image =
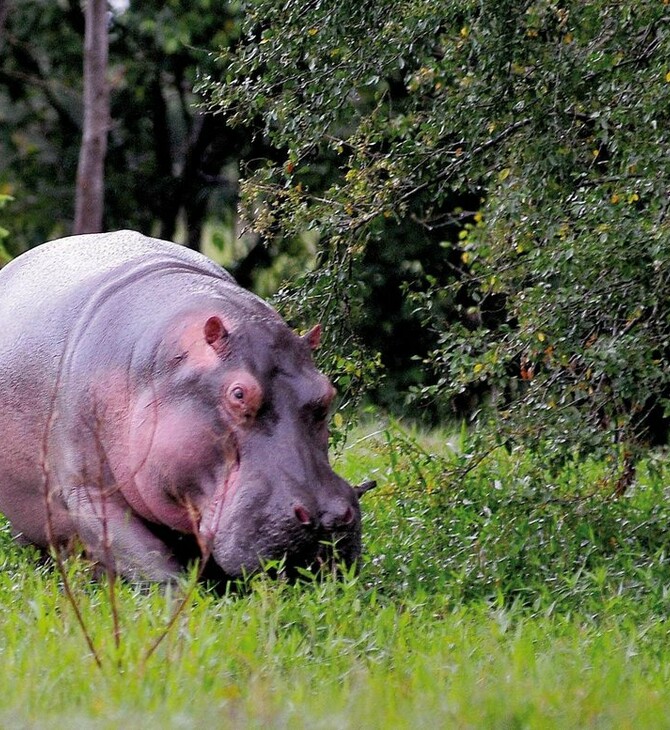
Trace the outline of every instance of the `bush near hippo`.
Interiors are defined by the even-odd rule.
[[[102,671],[97,670],[53,569],[10,540],[5,526],[0,531],[0,724],[15,727],[152,727],[216,726],[285,728],[548,727],[663,727],[670,710],[669,678],[667,525],[670,519],[667,466],[648,462],[637,471],[641,487],[620,500],[603,500],[600,491],[610,494],[611,465],[604,462],[572,462],[556,477],[546,473],[543,454],[494,452],[484,459],[474,459],[469,442],[456,433],[411,434],[381,425],[376,433],[357,432],[335,467],[353,482],[373,473],[381,485],[367,497],[364,521],[367,549],[362,573],[341,580],[292,585],[258,576],[242,594],[219,597],[196,587],[161,646],[146,660],[147,649],[163,630],[179,597],[175,593],[118,584],[116,605],[121,629],[119,646],[114,643],[112,610],[105,584],[91,583],[88,567],[73,559],[67,568],[83,616],[102,659]]]
[[[421,340],[430,348],[415,383],[415,395],[430,413],[434,403],[476,406],[481,394],[492,394],[498,423],[488,433],[512,444],[552,439],[557,458],[573,452],[618,454],[629,466],[650,442],[667,443],[670,405],[670,234],[667,181],[670,177],[670,7],[666,1],[499,0],[369,3],[346,0],[334,6],[270,0],[248,0],[239,43],[221,53],[222,71],[207,79],[211,108],[237,124],[259,119],[274,146],[285,149],[287,162],[257,165],[243,181],[242,194],[259,232],[272,237],[312,228],[320,233],[323,265],[298,293],[298,300],[343,320],[365,315],[371,284],[401,276],[414,298],[405,298],[404,340]],[[331,271],[346,272],[354,286],[347,308],[327,284]],[[325,159],[336,159],[338,175],[316,188],[312,178]],[[395,255],[396,271],[383,270],[372,254],[377,248]],[[421,237],[427,240],[421,255],[405,257]],[[385,324],[370,319],[370,331]]]

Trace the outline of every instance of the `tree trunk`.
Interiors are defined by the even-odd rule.
[[[2,50],[4,29],[6,21],[9,11],[9,0],[0,0],[0,51]]]
[[[104,201],[104,167],[110,118],[109,103],[109,87],[106,76],[108,52],[108,36],[107,29],[108,15],[107,0],[87,0],[85,14],[84,71],[84,127],[77,174],[76,203],[74,234],[100,232],[102,228]]]

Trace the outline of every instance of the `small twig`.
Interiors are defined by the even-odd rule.
[[[353,488],[354,491],[359,500],[364,494],[377,486],[376,480],[368,480]]]
[[[531,123],[532,118],[526,117],[511,124],[496,135],[458,157],[440,173],[434,176],[401,195],[394,203],[395,208],[399,206],[428,189],[450,178],[463,166],[474,157],[494,147],[520,129]],[[355,230],[365,225],[379,215],[383,211],[376,209],[352,222],[352,229]]]
[[[202,578],[205,568],[211,554],[211,547],[203,542],[199,529],[199,513],[190,500],[185,503],[192,525],[192,530],[201,553],[199,564],[191,582],[167,623],[146,652],[141,661],[140,668],[143,673],[149,660],[166,638],[171,631],[179,617],[183,612],[193,595],[196,587]]]
[[[121,633],[116,588],[116,574],[109,533],[109,524],[107,512],[107,492],[104,487],[104,472],[105,466],[109,466],[109,461],[100,437],[101,423],[96,410],[95,426],[93,430],[93,437],[95,441],[99,467],[98,480],[102,501],[101,519],[103,531],[103,551],[106,574],[108,579],[110,604],[112,616],[114,642],[117,655],[121,645]]]
[[[52,488],[48,463],[49,437],[55,418],[55,405],[60,387],[62,372],[62,360],[61,360],[51,401],[48,417],[45,426],[40,457],[40,466],[43,478],[46,519],[47,541],[51,548],[51,552],[61,578],[66,597],[73,609],[78,624],[97,667],[102,671],[103,667],[102,662],[77,602],[60,552],[54,540],[55,535],[53,519],[51,508]]]

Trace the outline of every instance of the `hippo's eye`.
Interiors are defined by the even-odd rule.
[[[231,394],[236,400],[240,400],[240,401],[244,399],[244,390],[240,387],[236,387],[232,389]]]

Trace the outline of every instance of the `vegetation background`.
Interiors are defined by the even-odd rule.
[[[533,727],[667,725],[668,495],[667,462],[670,325],[670,7],[667,0],[485,0],[354,2],[133,0],[108,7],[109,61],[103,83],[110,98],[103,228],[132,228],[201,249],[230,268],[240,283],[270,297],[297,329],[320,320],[329,334],[319,363],[337,383],[342,400],[333,431],[342,470],[354,480],[376,475],[382,486],[366,498],[367,557],[360,576],[304,586],[273,584],[261,577],[245,593],[217,600],[198,587],[151,658],[146,654],[173,609],[172,596],[122,586],[116,600],[75,561],[71,577],[92,643],[87,648],[53,570],[4,537],[0,545],[0,620],[4,694],[0,717],[19,726],[48,726],[72,717],[87,727],[155,717],[156,724],[229,723],[242,725],[356,727],[431,725]],[[77,167],[85,117],[82,65],[87,5],[76,0],[3,0],[0,13],[0,254],[5,259],[74,229]],[[344,439],[363,403],[376,407],[373,425]],[[399,415],[435,429],[408,433],[395,420]],[[123,631],[109,630],[119,608]]]

